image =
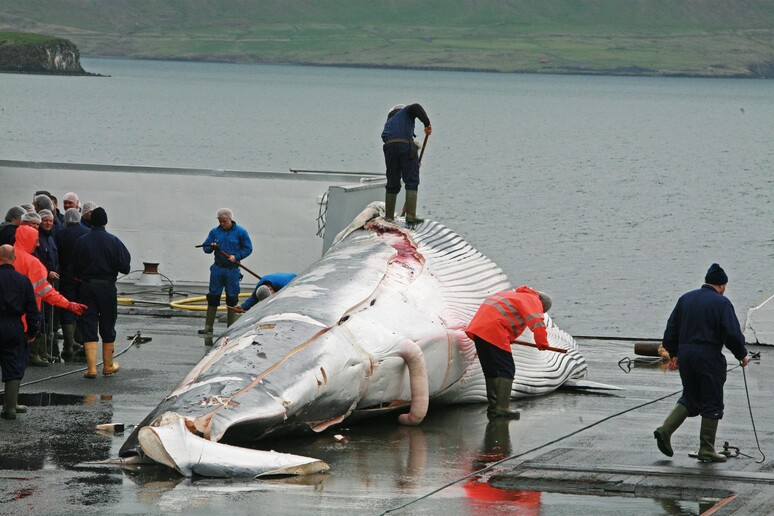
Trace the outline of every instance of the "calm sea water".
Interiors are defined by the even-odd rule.
[[[516,284],[524,283],[554,294],[554,317],[562,328],[574,334],[658,337],[678,294],[700,285],[706,268],[715,260],[727,270],[730,280],[728,292],[743,323],[747,309],[774,292],[774,123],[774,81],[546,76],[158,62],[84,59],[85,69],[110,78],[49,77],[0,74],[0,159],[277,171],[294,169],[382,171],[383,165],[379,135],[388,109],[396,103],[422,102],[435,127],[426,150],[420,190],[420,211],[452,228],[503,267]]]

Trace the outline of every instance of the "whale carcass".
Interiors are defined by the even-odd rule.
[[[463,331],[485,297],[513,286],[500,268],[453,232],[436,221],[426,221],[414,229],[383,220],[381,203],[373,203],[341,234],[326,255],[287,286],[243,315],[216,343],[213,348],[127,439],[120,451],[122,457],[137,456],[165,464],[187,476],[198,475],[219,477],[314,473],[326,470],[328,465],[316,459],[248,448],[264,438],[283,434],[317,432],[345,421],[394,410],[403,424],[420,424],[430,405],[486,401],[485,384],[472,342]],[[546,314],[550,345],[568,350],[564,353],[542,352],[523,346],[513,346],[516,374],[512,390],[513,398],[546,394],[565,384],[582,384],[587,366],[572,337],[555,326]],[[519,339],[534,343],[529,329]]]

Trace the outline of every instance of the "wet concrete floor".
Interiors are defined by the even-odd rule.
[[[651,433],[678,400],[680,384],[679,376],[643,362],[617,364],[621,359],[634,358],[633,344],[600,340],[578,341],[589,364],[589,380],[620,386],[623,390],[605,393],[558,392],[549,396],[517,402],[523,416],[517,421],[488,423],[483,405],[434,406],[420,427],[401,427],[395,415],[356,425],[348,425],[313,436],[269,442],[267,448],[323,459],[332,467],[328,474],[274,481],[186,479],[160,466],[125,470],[102,463],[115,458],[128,432],[113,434],[96,432],[96,424],[112,422],[128,425],[139,423],[209,349],[196,331],[202,323],[201,313],[151,308],[121,308],[116,347],[122,369],[116,376],[82,379],[82,365],[62,364],[28,370],[20,393],[30,410],[15,421],[0,420],[0,514],[165,514],[170,513],[295,514],[306,512],[317,514],[675,514],[770,514],[774,503],[774,466],[769,456],[761,461],[751,423],[742,369],[731,369],[726,387],[726,415],[719,427],[718,446],[727,441],[741,453],[724,464],[701,464],[687,454],[698,447],[699,419],[689,419],[672,438],[676,456],[669,458],[659,454]],[[770,408],[773,348],[751,347],[761,355],[746,370],[752,410],[763,453],[774,456],[774,411]],[[153,340],[136,346],[129,339],[138,331]]]

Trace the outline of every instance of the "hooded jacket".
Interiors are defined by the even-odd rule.
[[[533,333],[536,343],[548,345],[547,332],[544,319],[543,307],[538,292],[526,286],[521,286],[516,289],[500,292],[486,299],[476,313],[466,329],[466,334],[472,339],[476,336],[501,349],[510,352],[512,343],[528,326]]]
[[[33,255],[38,238],[38,230],[26,225],[20,225],[17,229],[14,247],[16,254],[14,265],[15,270],[27,277],[32,283],[38,309],[40,309],[43,301],[51,305],[69,310],[69,301],[56,290],[47,280],[48,271],[41,261]]]

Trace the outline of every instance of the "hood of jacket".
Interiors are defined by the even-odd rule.
[[[14,246],[18,253],[19,250],[27,253],[32,254],[37,244],[39,236],[38,230],[28,225],[21,225],[17,227],[16,234],[16,240]]]

